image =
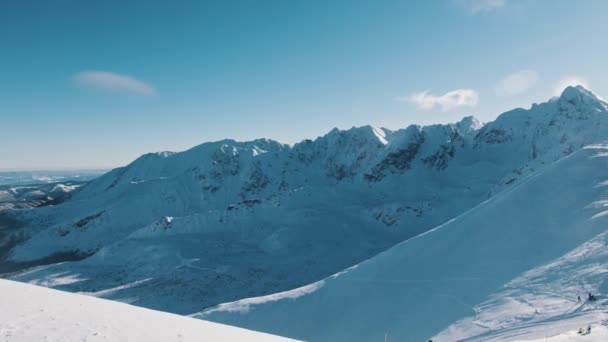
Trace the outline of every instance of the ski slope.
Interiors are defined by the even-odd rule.
[[[603,342],[608,341],[608,329],[604,326],[598,326],[593,328],[591,334],[579,334],[577,330],[570,331],[554,335],[551,335],[536,339],[532,340],[518,340],[513,342],[575,342]]]
[[[171,314],[136,307],[125,304],[35,286],[6,280],[0,280],[0,341],[13,342],[24,342],[63,341],[67,342],[86,341],[119,341],[142,342],[197,341],[250,341],[254,342],[293,341],[289,339]]]
[[[381,341],[387,333],[393,341],[423,341],[431,338],[435,341],[485,340],[499,339],[498,334],[527,328],[532,331],[551,321],[565,321],[583,315],[588,323],[601,324],[604,296],[608,291],[608,263],[606,231],[608,227],[608,144],[589,146],[559,161],[491,199],[437,228],[400,244],[383,253],[339,274],[308,286],[309,291],[295,290],[289,293],[227,303],[205,311],[196,317],[310,341]],[[584,298],[588,292],[599,293],[601,299],[594,303],[577,302],[577,294]],[[557,324],[552,334],[566,333],[575,328]],[[504,341],[518,340],[517,333],[502,336]]]
[[[600,310],[596,311],[569,315],[564,316],[544,322],[533,322],[527,325],[498,331],[489,335],[463,340],[469,342],[475,341],[494,342],[598,342],[603,342],[608,341],[608,315]],[[449,341],[460,341],[452,337],[444,337]],[[436,341],[447,341],[442,337],[436,337]],[[587,332],[587,327],[591,327],[591,331]]]

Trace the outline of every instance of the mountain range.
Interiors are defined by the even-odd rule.
[[[459,340],[470,339],[531,321],[573,314],[569,311],[545,310],[547,304],[559,302],[551,296],[537,306],[521,299],[545,286],[555,291],[567,288],[558,276],[568,266],[577,272],[586,270],[588,258],[602,265],[604,187],[607,147],[601,143],[608,138],[608,105],[584,87],[567,87],[560,96],[527,109],[514,109],[483,125],[472,116],[453,124],[409,127],[395,131],[367,126],[343,130],[336,129],[314,140],[306,140],[291,146],[267,139],[242,142],[227,140],[203,144],[181,153],[164,152],[147,154],[75,189],[60,203],[32,208],[6,208],[0,211],[0,274],[15,280],[127,302],[140,306],[209,319],[304,340],[380,341],[387,333],[396,338]],[[581,286],[579,277],[571,277],[571,299],[584,292],[605,290],[597,272]],[[533,313],[542,305],[545,316]],[[505,310],[520,304],[522,309]]]

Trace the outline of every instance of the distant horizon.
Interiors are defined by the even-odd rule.
[[[79,167],[71,168],[66,168],[62,169],[62,168],[57,169],[49,168],[38,168],[24,169],[14,168],[16,169],[10,168],[0,168],[0,173],[17,172],[42,172],[46,171],[51,172],[89,172],[104,171],[108,171],[115,168],[121,166],[113,166],[115,167],[99,168],[77,168]]]

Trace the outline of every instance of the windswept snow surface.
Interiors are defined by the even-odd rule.
[[[254,342],[293,341],[289,339],[176,315],[140,308],[125,304],[64,292],[6,280],[0,280],[0,341],[13,342],[24,342],[63,341],[67,342],[86,341],[100,341],[159,342],[178,341],[182,342],[223,341],[250,341]]]
[[[607,216],[601,215],[608,210],[608,188],[604,185],[608,177],[608,145],[594,145],[578,151],[469,211],[433,230],[404,242],[336,277],[326,279],[315,291],[299,297],[265,301],[259,299],[244,312],[221,310],[232,306],[225,304],[196,316],[211,320],[311,341],[381,341],[387,332],[393,341],[423,341],[433,337],[433,341],[490,340],[494,334],[585,314],[596,325],[601,318],[592,315],[604,309],[604,296],[608,291],[608,249]],[[599,301],[586,303],[585,298],[588,292],[600,294]],[[503,340],[511,341],[517,338],[512,335]],[[577,303],[578,294],[584,299]]]

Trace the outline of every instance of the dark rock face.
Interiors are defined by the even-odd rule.
[[[507,142],[512,140],[512,134],[505,129],[497,128],[493,128],[485,129],[485,127],[480,131],[475,138],[476,141],[481,142],[488,144],[499,144]]]
[[[450,144],[443,144],[438,151],[431,155],[422,159],[423,163],[434,169],[439,170],[445,170],[448,166],[449,160],[455,156],[455,147]]]
[[[365,179],[372,182],[377,182],[381,180],[389,173],[395,173],[410,169],[412,163],[418,154],[421,146],[425,140],[424,135],[421,133],[415,136],[412,141],[405,147],[397,150],[388,154],[387,157],[373,168],[370,173],[364,175]]]
[[[86,217],[78,221],[74,224],[75,226],[76,227],[82,229],[86,229],[87,225],[101,216],[105,213],[105,210],[102,211],[97,213]]]
[[[233,176],[239,173],[240,170],[239,155],[237,152],[230,153],[230,151],[225,151],[225,147],[221,147],[223,148],[214,153],[212,159],[212,166],[209,172],[209,176],[216,181],[221,182],[225,177],[229,176]]]
[[[247,197],[248,194],[256,194],[266,187],[270,183],[270,179],[261,169],[260,165],[255,165],[249,177],[249,178],[243,186],[241,190],[241,197]]]

